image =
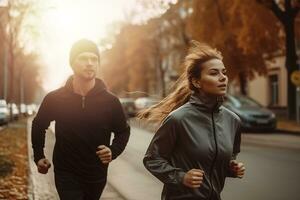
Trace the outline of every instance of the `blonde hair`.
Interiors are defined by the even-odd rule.
[[[150,107],[142,111],[138,114],[138,118],[143,119],[154,122],[161,122],[167,117],[169,113],[186,103],[189,99],[192,93],[192,91],[197,92],[199,89],[195,87],[192,83],[192,79],[199,79],[201,72],[201,64],[209,60],[214,59],[218,59],[222,60],[223,58],[220,52],[206,44],[193,40],[183,63],[185,70],[176,82],[172,91],[173,91],[161,101],[157,104]]]

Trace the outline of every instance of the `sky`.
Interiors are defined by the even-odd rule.
[[[7,6],[8,2],[7,0],[0,0],[0,7],[5,6]]]
[[[40,13],[38,19],[31,20],[38,26],[39,36],[34,47],[32,46],[41,56],[43,67],[41,72],[43,76],[43,86],[46,91],[49,91],[57,88],[63,85],[68,77],[72,72],[68,62],[70,48],[73,43],[79,39],[86,38],[98,42],[112,32],[114,27],[119,27],[114,24],[120,24],[128,19],[128,14],[133,9],[140,13],[141,13],[140,18],[145,21],[145,19],[155,16],[158,13],[162,13],[166,10],[152,10],[147,12],[140,7],[138,7],[136,1],[143,1],[141,0],[35,0],[40,2]],[[176,0],[165,0],[165,2],[176,2]]]
[[[72,44],[79,39],[84,38],[90,39],[96,42],[107,35],[110,26],[113,22],[124,20],[124,12],[128,6],[133,6],[134,0],[64,0],[43,0],[45,8],[40,16],[38,27],[40,34],[38,42],[37,49],[42,58],[44,67],[42,71],[44,83],[43,86],[46,91],[52,90],[63,85],[66,79],[72,72],[68,62],[69,51]]]

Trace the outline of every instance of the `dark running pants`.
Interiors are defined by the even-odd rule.
[[[106,180],[102,182],[97,182],[93,183],[89,182],[85,182],[81,180],[76,176],[70,173],[62,172],[64,173],[55,173],[55,183],[57,191],[59,195],[60,200],[99,200],[104,188],[106,184]]]

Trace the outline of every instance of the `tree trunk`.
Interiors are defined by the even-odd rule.
[[[288,93],[287,97],[288,107],[288,111],[289,119],[295,119],[296,103],[296,89],[292,82],[291,81],[290,77],[292,72],[296,70],[297,70],[297,58],[295,44],[294,20],[294,18],[290,17],[286,17],[284,21],[284,27],[286,35],[286,55],[285,66],[287,70],[288,74]]]
[[[12,104],[14,100],[14,80],[15,82],[14,75],[14,53],[12,41],[12,35],[10,35],[9,44],[9,63],[8,67],[9,71],[9,84],[8,89],[9,87],[8,96],[8,102]],[[10,106],[10,120],[12,121],[13,119],[12,106]]]
[[[166,96],[165,85],[165,72],[162,65],[162,59],[159,57],[162,56],[158,54],[157,57],[158,55],[157,62],[157,67],[159,74],[158,73],[159,81],[160,84],[157,84],[160,86],[159,91],[161,91],[161,96],[164,97]]]
[[[299,8],[293,7],[292,4],[291,0],[285,0],[284,3],[284,11],[279,8],[278,3],[274,0],[272,0],[272,7],[270,8],[278,19],[283,24],[285,33],[285,39],[286,55],[285,66],[287,70],[287,76],[288,90],[287,101],[288,113],[289,119],[295,119],[296,112],[296,89],[294,85],[292,83],[290,79],[291,73],[295,70],[297,70],[297,58],[295,44],[295,35],[294,24]]]
[[[243,95],[247,95],[247,79],[245,75],[245,73],[241,72],[239,74],[240,90],[241,94]]]

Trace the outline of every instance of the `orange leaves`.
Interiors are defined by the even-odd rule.
[[[6,169],[10,168],[9,173],[2,176],[0,176],[0,199],[6,199],[10,200],[19,199],[24,199],[22,200],[28,199],[27,195],[28,173],[28,163],[27,148],[26,129],[24,123],[17,123],[10,126],[16,126],[15,128],[9,127],[1,131],[0,132],[0,159],[5,160],[1,164],[6,163]]]
[[[239,74],[244,74],[247,78],[251,78],[255,72],[262,74],[266,73],[266,66],[263,55],[268,55],[283,49],[282,27],[272,12],[256,1],[250,0],[234,0],[236,1],[218,0],[213,1],[207,0],[195,1],[194,6],[194,13],[190,21],[190,27],[198,27],[192,30],[192,34],[193,38],[206,42],[218,48],[223,53],[225,63],[228,67],[230,77],[234,78]]]

